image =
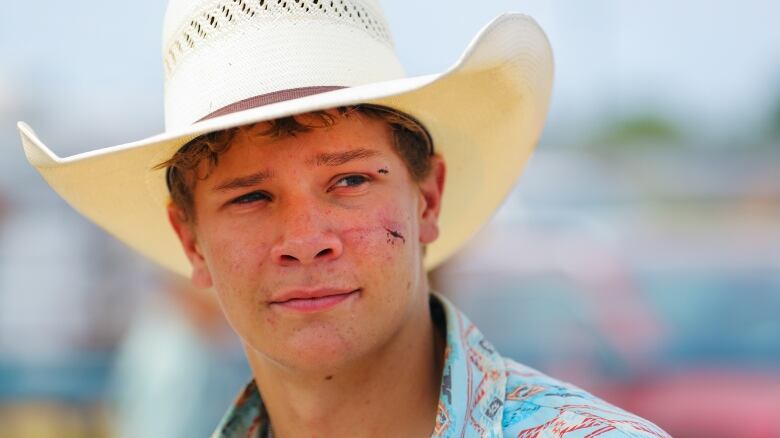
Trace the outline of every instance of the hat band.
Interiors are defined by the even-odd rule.
[[[289,100],[296,99],[326,92],[347,88],[343,86],[312,86],[281,90],[244,99],[225,106],[215,111],[196,121],[196,123],[217,117],[241,111]]]

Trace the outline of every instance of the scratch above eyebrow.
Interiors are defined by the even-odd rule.
[[[369,158],[382,154],[378,151],[364,148],[355,149],[341,152],[325,153],[321,153],[316,156],[314,164],[318,166],[337,166],[342,165],[352,160]]]
[[[244,188],[254,186],[263,182],[273,177],[273,173],[269,171],[263,170],[249,175],[233,178],[223,182],[213,188],[214,191],[225,191]]]

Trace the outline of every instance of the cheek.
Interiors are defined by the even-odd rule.
[[[407,252],[413,243],[413,229],[410,219],[410,215],[401,208],[385,207],[368,214],[350,218],[347,222],[348,226],[339,231],[346,246],[359,256],[359,262],[364,262],[380,260],[386,262],[392,261]]]
[[[232,281],[245,277],[238,274],[254,271],[261,268],[264,262],[264,258],[270,246],[267,236],[260,232],[251,233],[247,232],[245,227],[233,227],[224,224],[217,230],[212,230],[209,235],[211,239],[206,243],[207,260],[210,270],[215,277],[215,281],[221,282],[225,279]]]
[[[270,246],[267,240],[259,233],[249,233],[223,225],[219,227],[219,231],[210,233],[211,237],[204,250],[207,255],[207,262],[221,306],[230,324],[239,335],[243,337],[252,330],[257,311],[258,297],[263,297],[268,286],[258,281],[260,271],[265,265],[265,256]]]

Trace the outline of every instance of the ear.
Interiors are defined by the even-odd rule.
[[[209,288],[213,285],[211,276],[206,263],[196,239],[196,235],[193,224],[188,220],[185,212],[179,207],[170,202],[167,208],[169,220],[181,243],[186,255],[192,266],[191,280],[193,285],[202,288]]]
[[[432,167],[430,172],[418,185],[420,192],[420,203],[419,207],[420,219],[420,225],[419,234],[421,243],[426,244],[431,243],[437,239],[439,234],[438,219],[440,212],[446,173],[446,168],[444,160],[440,155],[436,154],[431,157],[431,163]]]

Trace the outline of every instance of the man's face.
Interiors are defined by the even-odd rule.
[[[414,181],[401,158],[395,152],[388,124],[353,113],[330,128],[321,128],[278,139],[259,135],[267,124],[239,132],[208,177],[198,181],[193,190],[195,223],[186,224],[174,206],[168,212],[192,263],[194,283],[204,287],[214,287],[228,320],[242,339],[251,357],[254,353],[293,370],[338,365],[378,350],[428,307],[421,247],[438,237],[437,220],[444,176],[444,164],[438,156],[433,156],[433,171],[422,181]]]

